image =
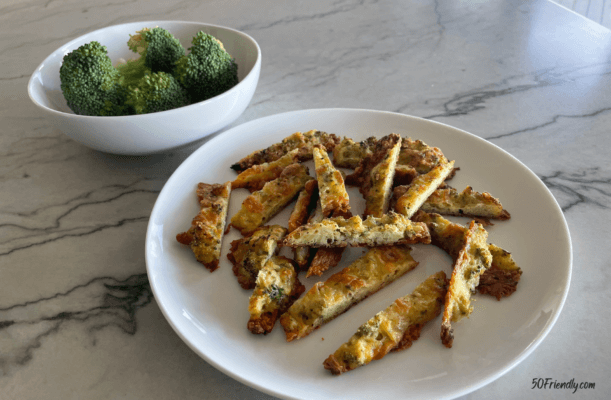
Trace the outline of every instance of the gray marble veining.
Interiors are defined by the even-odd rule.
[[[182,1],[171,4],[159,1],[95,2],[6,0],[0,6],[0,239],[0,392],[3,399],[127,398],[132,399],[271,398],[224,375],[199,358],[175,335],[159,311],[147,281],[143,251],[146,224],[157,195],[175,168],[207,139],[167,153],[146,157],[104,155],[81,146],[51,128],[30,102],[25,88],[30,74],[45,57],[62,44],[91,30],[123,22],[160,19],[197,20],[241,29],[256,38],[263,51],[262,75],[251,105],[233,126],[264,116],[296,109],[343,107],[385,110],[418,116],[453,125],[487,139],[520,159],[547,184],[565,213],[574,245],[574,272],[568,299],[555,327],[538,349],[515,369],[465,398],[608,398],[611,393],[607,380],[611,351],[608,346],[610,319],[606,304],[611,300],[608,238],[611,234],[611,165],[608,154],[611,147],[611,32],[546,1],[457,2],[453,1],[376,1],[352,0],[296,2]],[[587,393],[531,390],[533,377],[595,382],[597,387]]]

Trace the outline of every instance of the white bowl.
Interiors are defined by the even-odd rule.
[[[261,51],[255,40],[245,33],[225,27],[195,22],[171,21],[148,21],[116,25],[91,32],[67,43],[48,56],[33,73],[28,85],[28,93],[33,102],[44,111],[53,125],[77,142],[94,149],[115,154],[140,155],[163,151],[192,142],[220,130],[235,121],[246,108],[252,98],[259,79],[261,62]],[[136,55],[127,48],[128,36],[143,28],[159,26],[171,32],[187,50],[191,46],[191,39],[201,30],[219,39],[238,65],[238,84],[226,92],[205,101],[172,110],[142,115],[104,117],[76,115],[68,108],[60,87],[59,69],[64,56],[85,43],[96,41],[107,47],[108,53],[114,64],[120,58],[132,58]]]

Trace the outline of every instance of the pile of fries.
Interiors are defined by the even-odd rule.
[[[231,216],[229,225],[240,231],[243,237],[232,242],[227,256],[233,265],[233,271],[241,287],[252,291],[249,304],[250,318],[246,325],[253,334],[269,334],[279,320],[289,342],[302,338],[415,268],[419,264],[411,257],[411,245],[436,245],[452,257],[452,274],[448,279],[443,271],[434,274],[418,285],[414,292],[402,297],[364,323],[352,337],[322,363],[332,374],[340,374],[381,358],[389,352],[408,348],[419,336],[424,325],[442,313],[440,336],[443,346],[452,347],[454,338],[452,324],[472,313],[471,296],[477,291],[500,299],[511,295],[516,289],[522,273],[508,251],[487,242],[490,220],[507,220],[511,216],[489,192],[477,193],[470,186],[460,192],[447,184],[459,169],[438,148],[392,133],[379,139],[372,137],[361,142],[314,130],[304,133],[298,132],[267,148],[254,152],[231,166],[239,174],[234,180],[223,184],[200,183],[197,190],[200,210],[188,231],[177,234],[177,241],[191,247],[198,261],[211,271],[218,268],[230,196],[233,189],[244,188],[251,192],[237,213]],[[369,248],[363,256],[325,280],[317,282],[307,292],[297,276],[304,270],[308,279],[340,265],[344,250],[349,246]],[[363,216],[352,214],[346,185],[357,186],[366,203]],[[296,199],[287,226],[265,224]],[[469,217],[472,221],[465,226],[450,221],[441,215]],[[283,245],[293,249],[293,259],[277,255]],[[314,159],[314,177],[302,162]],[[347,177],[339,168],[353,169]]]

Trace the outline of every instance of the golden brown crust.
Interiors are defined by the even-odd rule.
[[[293,210],[288,221],[288,231],[291,232],[305,224],[309,216],[315,207],[318,199],[318,184],[316,180],[312,179],[306,183],[299,195]]]
[[[417,340],[424,325],[429,321],[435,318],[440,314],[447,289],[447,281],[445,272],[441,271],[424,280],[411,294],[398,298],[388,307],[365,322],[347,342],[342,345],[322,364],[335,375],[366,365],[372,361],[381,359],[391,351],[399,351],[410,347],[413,341]]]
[[[404,181],[395,182],[395,185],[409,184],[409,170],[413,169],[416,174],[425,174],[441,162],[446,162],[448,161],[439,148],[432,147],[420,140],[413,140],[410,138],[402,138],[401,149],[397,163],[397,167],[406,172],[400,176]],[[350,139],[346,138],[334,148],[334,162],[336,166],[356,169],[361,160],[371,154],[378,140],[374,137],[370,137],[364,141],[357,143]],[[349,176],[346,183],[350,185],[358,185],[358,181],[354,179],[357,176]],[[451,179],[459,168],[455,168],[446,179]]]
[[[312,179],[311,181],[307,182],[304,188],[299,195],[294,208],[289,218],[288,225],[289,233],[306,223],[314,208],[320,204],[318,200],[318,184],[316,180]],[[313,256],[308,248],[302,248],[293,248],[294,260],[297,264],[299,270],[306,270]]]
[[[506,220],[510,218],[510,214],[502,206],[499,200],[486,192],[480,193],[472,190],[471,186],[467,186],[460,194],[456,189],[452,188],[440,189],[434,191],[422,205],[421,209],[428,213],[436,213],[444,215],[465,216],[470,217],[490,219]]]
[[[322,216],[336,216],[351,217],[349,198],[344,183],[343,175],[333,165],[330,160],[326,151],[320,146],[314,146],[314,158],[318,183]],[[320,276],[325,271],[339,264],[341,260],[343,249],[339,250],[325,250],[319,249],[314,256],[308,269],[307,277],[314,275]],[[320,214],[316,218],[320,219]]]
[[[259,317],[254,318],[250,318],[247,324],[247,328],[251,333],[256,334],[266,334],[272,331],[276,321],[277,320],[278,310],[275,310],[271,312],[265,312]]]
[[[309,277],[313,275],[317,276],[321,276],[324,272],[336,266],[340,263],[345,247],[338,247],[336,248],[319,248],[311,262],[307,272],[306,277]]]
[[[397,244],[430,243],[430,236],[426,224],[419,222],[413,222],[406,217],[397,213],[391,212],[379,218],[370,216],[363,221],[359,215],[351,218],[336,217],[325,219],[318,223],[310,223],[303,226],[290,233],[283,243],[290,247],[308,246],[313,247],[344,247],[348,246],[359,247],[385,246]]]
[[[432,147],[420,140],[413,140],[410,138],[404,138],[402,142],[401,151],[399,156],[398,165],[405,165],[413,168],[420,174],[425,174],[440,163],[448,161],[439,148]]]
[[[247,289],[251,289],[255,287],[256,279],[259,272],[271,257],[278,252],[278,243],[286,234],[286,228],[277,225],[259,227],[252,235],[232,242],[230,250],[226,257],[233,263],[232,270],[242,288]]]
[[[362,159],[350,180],[356,182],[366,201],[364,216],[372,215],[380,218],[388,209],[389,200],[390,200],[397,162],[401,145],[401,137],[396,134],[392,133],[377,141],[372,153],[366,157]]]
[[[291,306],[280,318],[280,322],[285,331],[287,341],[303,338],[325,323],[333,319],[367,297],[376,292],[417,266],[417,262],[411,257],[409,247],[397,246],[372,248],[363,256],[341,271],[333,275],[324,282],[318,282],[302,297]]]
[[[430,214],[423,211],[418,211],[412,218],[413,221],[421,222],[426,224],[429,230],[431,237],[431,243],[445,251],[449,254],[453,261],[455,261],[462,247],[466,228],[459,224],[453,223],[438,214]]]
[[[392,351],[399,351],[407,349],[413,344],[413,341],[416,341],[420,337],[421,331],[425,324],[421,323],[422,324],[415,324],[410,326],[401,339],[401,341],[397,345]]]
[[[312,159],[312,146],[318,144],[323,145],[327,151],[332,151],[339,142],[340,138],[333,134],[315,130],[312,130],[304,133],[297,132],[287,137],[280,142],[270,146],[268,148],[256,151],[231,166],[231,168],[239,172],[243,171],[255,165],[272,162],[277,160],[292,150],[299,149],[298,157],[300,161],[304,161]]]
[[[272,257],[261,270],[257,278],[255,287],[249,301],[249,308],[250,318],[247,324],[247,328],[254,334],[266,334],[271,332],[279,315],[285,312],[300,296],[305,291],[305,287],[301,283],[298,278],[293,261],[285,257]]]
[[[262,190],[253,193],[245,199],[240,210],[231,218],[231,225],[237,229],[244,235],[252,233],[255,229],[264,224],[281,211],[285,206],[289,204],[292,200],[312,177],[309,176],[307,167],[300,164],[292,164],[285,168],[277,179],[270,182],[266,183]]]
[[[199,183],[196,192],[200,206],[200,210],[198,214],[192,221],[190,229],[186,232],[177,234],[176,238],[179,243],[190,246],[197,260],[212,272],[218,268],[220,256],[222,240],[224,233],[228,207],[231,190],[231,181],[224,184],[213,184]]]
[[[409,218],[421,207],[430,195],[442,184],[453,168],[454,161],[448,162],[441,162],[430,170],[428,173],[418,176],[412,181],[403,195],[396,200],[395,210]]]
[[[360,142],[355,142],[349,138],[345,137],[333,150],[334,163],[337,167],[344,168],[349,168],[353,169],[357,168],[361,160],[373,152],[372,151],[377,141],[376,137],[370,137],[367,139]]]
[[[503,297],[508,297],[516,291],[522,274],[522,270],[513,259],[511,253],[493,244],[488,244],[488,249],[492,256],[492,260],[491,267],[480,276],[480,281],[478,287],[478,291],[483,294],[494,296],[499,300]],[[459,224],[453,223],[438,214],[430,214],[420,210],[412,219],[418,221],[426,223],[431,235],[431,243],[447,252],[455,261],[461,248],[464,235],[466,228]]]
[[[313,147],[313,154],[319,191],[319,195],[323,213],[325,217],[333,215],[339,216],[340,215],[344,216],[349,215],[350,211],[349,197],[344,184],[344,180],[341,172],[336,169],[331,162],[325,149],[319,145]]]
[[[284,168],[299,161],[298,153],[300,149],[294,149],[275,161],[268,163],[254,165],[240,173],[232,183],[232,189],[241,188],[245,188],[252,192],[261,190],[266,183],[279,177]]]
[[[453,271],[446,296],[440,336],[444,346],[451,348],[453,344],[453,337],[452,323],[470,315],[473,309],[470,300],[471,295],[479,283],[479,278],[490,266],[493,259],[486,243],[488,234],[481,225],[471,221],[470,227],[464,232],[463,244],[453,265]]]

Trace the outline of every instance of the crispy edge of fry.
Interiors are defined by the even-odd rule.
[[[335,248],[319,248],[312,260],[308,269],[306,276],[306,278],[313,276],[320,276],[326,271],[336,266],[340,263],[345,247],[339,247]]]
[[[293,281],[290,290],[282,300],[285,300],[281,302],[274,301],[276,307],[272,307],[272,311],[265,311],[258,314],[252,312],[253,305],[256,301],[256,296],[264,296],[269,288],[265,287],[262,281],[258,275],[255,287],[249,301],[249,309],[250,317],[246,328],[254,334],[266,334],[271,332],[279,316],[287,310],[301,295],[305,291],[305,287],[298,278],[298,271],[293,260],[280,256],[274,256],[269,259],[260,272],[262,272],[266,269],[271,267],[270,263],[280,266],[280,262],[290,265],[292,269],[292,274],[290,268],[287,268],[288,273],[285,273],[283,277]]]
[[[190,246],[197,260],[206,268],[212,272],[218,269],[220,257],[222,240],[224,236],[227,214],[231,192],[231,181],[224,184],[213,184],[199,183],[196,192],[201,211],[193,218],[191,226],[188,231],[177,234],[176,239],[179,243]],[[214,214],[215,217],[212,225],[208,222],[210,214]],[[201,242],[203,241],[210,242],[207,244]],[[203,234],[204,238],[200,238]]]
[[[480,293],[496,297],[498,301],[503,297],[508,297],[516,291],[522,274],[522,270],[513,259],[511,253],[491,243],[489,243],[488,248],[492,256],[492,262],[490,268],[480,276],[480,283],[477,288]],[[467,228],[459,224],[453,223],[440,215],[433,213],[427,213],[421,210],[413,216],[412,220],[426,223],[429,229],[431,236],[431,243],[448,253],[454,261],[457,256],[461,246],[462,239]]]
[[[467,186],[460,194],[455,188],[438,189],[433,192],[422,205],[421,209],[428,213],[436,213],[446,215],[487,218],[502,220],[510,219],[510,213],[503,208],[500,201],[487,192],[474,192],[471,186]],[[457,211],[450,211],[455,208]]]
[[[516,291],[522,274],[522,270],[515,262],[511,254],[505,250],[493,244],[489,244],[489,250],[492,255],[492,262],[491,266],[480,278],[480,282],[477,288],[480,293],[496,297],[497,301],[500,301],[502,297],[508,297]]]
[[[328,217],[335,216],[351,217],[349,198],[345,187],[343,173],[334,167],[324,149],[319,146],[314,146],[314,159],[316,167],[317,179],[319,183],[319,191],[320,203],[323,215]],[[317,249],[312,259],[309,266],[306,277],[314,275],[319,276],[325,271],[338,265],[341,260],[344,249]]]
[[[444,181],[453,169],[454,161],[446,163],[441,163],[433,168],[426,174],[416,177],[409,186],[406,192],[396,200],[395,210],[409,218],[416,212],[427,199]]]
[[[316,179],[312,179],[305,184],[304,187],[299,194],[297,200],[288,220],[288,231],[291,232],[305,224],[309,216],[315,207],[318,196],[318,184]]]
[[[280,176],[276,179],[266,183],[262,190],[253,193],[244,200],[240,209],[231,219],[231,225],[237,229],[244,235],[248,235],[272,218],[291,202],[291,201],[312,177],[308,175],[308,168],[300,164],[291,164],[283,170]]]
[[[337,144],[333,150],[333,161],[335,166],[342,168],[346,168],[355,169],[363,158],[372,152],[372,149],[377,141],[377,138],[373,137],[373,136],[359,142],[354,142],[353,139],[346,137],[338,144]]]
[[[444,154],[439,148],[430,146],[421,140],[414,140],[409,137],[402,139],[402,146],[399,158],[398,164],[408,166],[414,168],[420,174],[426,174],[433,168],[440,163],[444,163],[448,161]],[[452,172],[450,176],[454,176]]]
[[[471,220],[470,227],[465,231],[463,245],[453,266],[453,271],[446,296],[440,334],[441,340],[444,346],[451,348],[453,344],[454,335],[453,334],[452,322],[456,322],[466,316],[470,315],[473,309],[470,303],[470,298],[478,284],[480,275],[491,266],[492,256],[489,251],[486,241],[488,235],[485,229],[480,225]],[[464,276],[468,269],[469,277]],[[461,314],[456,314],[457,310]]]
[[[420,283],[413,292],[397,299],[389,306],[377,314],[359,327],[354,335],[323,362],[324,368],[330,370],[332,374],[337,375],[368,364],[372,361],[381,359],[390,352],[404,350],[412,346],[413,341],[417,340],[424,325],[440,314],[447,289],[447,280],[445,272],[441,271],[430,276]],[[356,354],[350,350],[369,348],[367,352],[361,351]],[[358,357],[359,353],[365,353],[365,357]],[[384,330],[380,329],[384,322]],[[344,354],[349,355],[347,360]],[[372,339],[377,334],[376,338]]]
[[[398,187],[396,186],[408,185],[419,175],[415,168],[405,165],[401,165],[397,164],[395,167],[395,174],[393,182],[393,186]]]
[[[379,218],[371,216],[363,221],[359,215],[350,218],[336,217],[325,219],[319,223],[306,224],[292,232],[285,238],[284,245],[291,247],[307,246],[314,247],[359,247],[384,246],[420,243],[428,244],[431,240],[429,230],[425,223],[412,221],[408,218],[398,213],[391,212]],[[388,241],[380,242],[376,239],[369,237],[372,233],[379,234],[382,228],[396,228],[404,224],[403,237],[394,242]],[[312,236],[312,232],[320,236],[317,243],[304,243],[298,240],[305,234]],[[340,237],[331,233],[339,232]],[[380,228],[376,232],[374,228]]]
[[[300,193],[297,200],[288,222],[288,229],[289,233],[301,226],[314,215],[312,213],[316,207],[320,207],[320,203],[318,200],[318,183],[316,179],[313,179],[307,183]],[[312,251],[308,248],[301,247],[293,249],[294,256],[294,260],[297,264],[299,270],[303,270],[307,269],[313,256]]]
[[[366,204],[364,216],[372,215],[376,217],[380,217],[387,212],[395,176],[395,170],[401,146],[401,137],[396,134],[392,133],[378,140],[372,154],[363,159],[355,172],[360,182],[359,190],[365,198]]]
[[[323,146],[315,145],[313,149],[313,156],[315,164],[315,168],[319,191],[319,196],[322,208],[323,214],[327,217],[331,215],[348,215],[350,208],[349,197],[344,184],[344,179],[340,171],[335,168],[331,162],[326,151]]]
[[[240,172],[254,165],[274,161],[293,149],[299,149],[299,157],[300,161],[305,161],[312,158],[312,146],[316,144],[322,144],[328,151],[332,151],[336,144],[340,142],[340,138],[333,134],[316,130],[311,130],[304,133],[300,132],[296,132],[281,140],[283,141],[274,144],[264,149],[258,150],[250,154],[231,166],[235,171]]]
[[[232,189],[244,188],[248,189],[251,193],[255,191],[261,190],[266,183],[279,177],[284,168],[299,161],[299,149],[293,149],[283,156],[276,160],[271,162],[254,165],[243,171],[236,177],[232,183]]]
[[[318,282],[289,308],[280,318],[280,322],[284,329],[287,342],[306,337],[314,330],[334,319],[354,306],[415,268],[419,263],[412,258],[410,246],[385,246],[372,248],[366,253],[347,267],[331,276],[324,282]],[[315,299],[321,295],[326,297],[325,292],[335,293],[346,291],[351,294],[345,303],[335,304],[334,308],[328,309],[328,304],[322,302],[316,303]],[[381,275],[373,273],[371,269],[382,272],[384,277],[374,285],[366,286]],[[308,302],[313,302],[321,306],[321,310],[315,311]],[[315,313],[319,317],[304,315],[299,311],[305,307],[304,312]],[[305,324],[304,319],[311,322]],[[329,311],[328,315],[324,311]]]
[[[252,289],[255,285],[258,272],[265,264],[265,263],[279,251],[279,245],[286,234],[286,228],[279,225],[270,225],[257,228],[251,235],[232,241],[227,257],[232,264],[232,270],[240,285],[244,289]],[[263,247],[270,246],[265,255],[265,260],[257,265],[253,264],[252,258],[257,250],[261,250],[261,257],[263,254]],[[238,260],[238,250],[245,254]]]

